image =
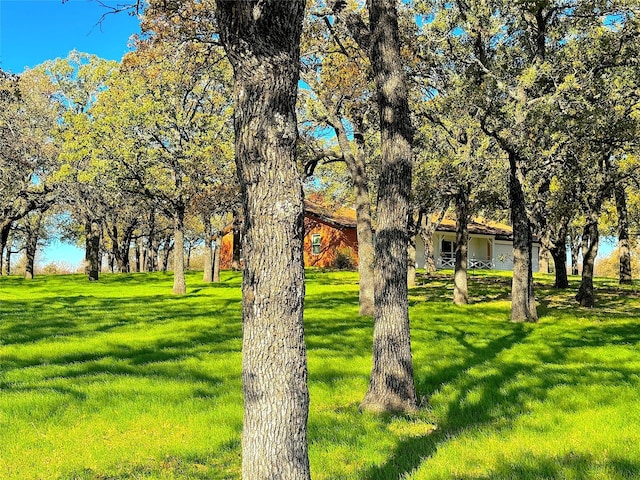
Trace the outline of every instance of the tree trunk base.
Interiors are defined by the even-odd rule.
[[[374,305],[370,302],[365,302],[367,303],[362,303],[360,304],[359,315],[362,316],[373,316],[374,314]]]
[[[367,394],[359,406],[360,411],[364,411],[372,413],[412,413],[418,411],[417,405],[413,402],[396,397],[380,397],[376,395],[367,393]]]

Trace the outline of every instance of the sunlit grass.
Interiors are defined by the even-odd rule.
[[[599,301],[595,309],[581,309],[572,299],[575,290],[554,291],[551,276],[536,277],[541,322],[532,326],[509,323],[509,276],[474,272],[470,280],[472,304],[461,308],[451,303],[452,281],[448,274],[419,278],[419,285],[410,292],[415,378],[422,411],[410,416],[361,414],[357,408],[366,390],[371,365],[372,319],[358,316],[356,274],[308,271],[305,322],[309,359],[311,403],[309,425],[310,457],[314,479],[640,479],[640,285],[621,288],[611,280],[598,280]],[[242,418],[240,273],[224,272],[221,285],[201,284],[199,272],[189,274],[187,296],[172,296],[170,274],[103,275],[98,283],[88,283],[83,276],[38,277],[33,281],[0,277],[0,479],[236,479],[240,477],[240,439]]]

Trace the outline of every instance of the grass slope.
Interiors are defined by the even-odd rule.
[[[599,302],[595,309],[579,309],[572,300],[572,292],[552,291],[550,277],[537,277],[541,320],[537,325],[509,323],[509,278],[475,272],[470,283],[474,304],[462,308],[451,304],[452,286],[449,276],[433,276],[411,291],[412,336],[417,390],[424,408],[415,416],[378,416],[357,411],[366,389],[371,359],[372,319],[357,316],[357,276],[352,273],[308,272],[305,322],[309,357],[311,403],[309,434],[312,471],[314,479],[640,479],[640,302],[637,285],[623,289],[602,279],[598,284]],[[188,274],[189,293],[181,298],[171,295],[172,276],[164,274],[103,275],[99,283],[88,283],[83,276],[49,276],[28,280],[0,277],[0,479],[236,479],[240,477],[240,437],[242,418],[241,369],[240,274],[225,272],[219,285],[202,284],[198,273]]]

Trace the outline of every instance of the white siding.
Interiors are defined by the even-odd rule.
[[[495,267],[496,270],[513,270],[513,246],[511,242],[499,241],[496,240],[494,244],[494,255],[493,255]]]

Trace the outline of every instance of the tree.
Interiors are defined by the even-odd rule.
[[[326,15],[311,15],[305,31],[303,57],[304,73],[302,77],[309,89],[302,91],[306,93],[304,104],[308,122],[315,126],[332,128],[340,154],[330,151],[315,152],[305,163],[305,174],[310,177],[318,164],[344,161],[347,166],[353,188],[353,199],[355,206],[358,247],[359,297],[360,315],[374,315],[374,246],[368,166],[365,140],[367,115],[373,103],[370,93],[370,65],[367,58],[342,29],[338,32],[340,25],[331,24]]]
[[[394,0],[373,0],[368,4],[369,16],[368,27],[360,15],[344,2],[333,2],[332,14],[347,27],[351,36],[368,58],[372,68],[375,82],[380,126],[381,166],[378,180],[377,223],[375,246],[375,294],[373,363],[369,386],[360,408],[378,411],[411,411],[417,407],[412,363],[408,307],[408,218],[411,186],[413,130],[409,107],[409,87],[405,70],[406,64],[401,54],[398,11]]]
[[[245,265],[243,276],[243,385],[245,405],[242,445],[243,457],[242,475],[245,480],[277,479],[310,479],[306,430],[309,400],[303,324],[304,284],[303,251],[303,198],[301,181],[296,162],[297,121],[295,108],[299,74],[300,42],[304,4],[302,0],[282,1],[268,0],[243,2],[219,1],[216,5],[221,39],[234,70],[236,161],[240,180],[245,216],[243,254]]]
[[[56,169],[58,147],[53,138],[58,112],[57,106],[50,100],[54,90],[46,75],[39,70],[26,70],[21,76],[10,75],[0,70],[0,264],[6,248],[9,234],[13,224],[35,210],[47,209],[55,198],[55,183],[52,176]]]
[[[66,58],[46,62],[39,68],[49,76],[55,88],[55,98],[61,113],[58,122],[59,131],[56,136],[61,143],[60,166],[55,176],[59,184],[58,191],[59,201],[84,228],[85,250],[88,277],[90,281],[98,281],[101,264],[101,241],[104,217],[109,204],[105,201],[110,180],[108,169],[100,169],[93,158],[93,150],[91,142],[95,135],[94,121],[91,111],[98,97],[106,87],[107,81],[117,67],[117,62],[104,60],[94,55],[73,51]]]
[[[377,225],[375,248],[375,300],[373,366],[368,390],[360,406],[376,411],[398,410],[411,411],[417,407],[411,350],[408,306],[407,273],[408,218],[411,187],[413,129],[410,116],[408,84],[400,51],[398,17],[395,0],[372,0],[369,4],[369,23],[371,31],[369,56],[374,73],[380,122],[381,152],[381,170],[378,184]]]
[[[173,250],[174,294],[184,294],[186,290],[184,270],[185,222],[191,202],[207,184],[220,183],[220,179],[216,177],[216,169],[222,170],[228,163],[231,149],[224,144],[230,144],[230,97],[228,90],[228,66],[220,57],[221,52],[195,41],[181,43],[162,41],[151,32],[149,38],[138,42],[136,51],[126,55],[119,71],[109,83],[109,88],[102,93],[93,111],[99,136],[94,136],[94,160],[105,168],[115,168],[119,188],[139,197],[145,197],[156,204],[173,222],[172,242],[166,242],[165,254]],[[166,269],[168,257],[163,263]]]

